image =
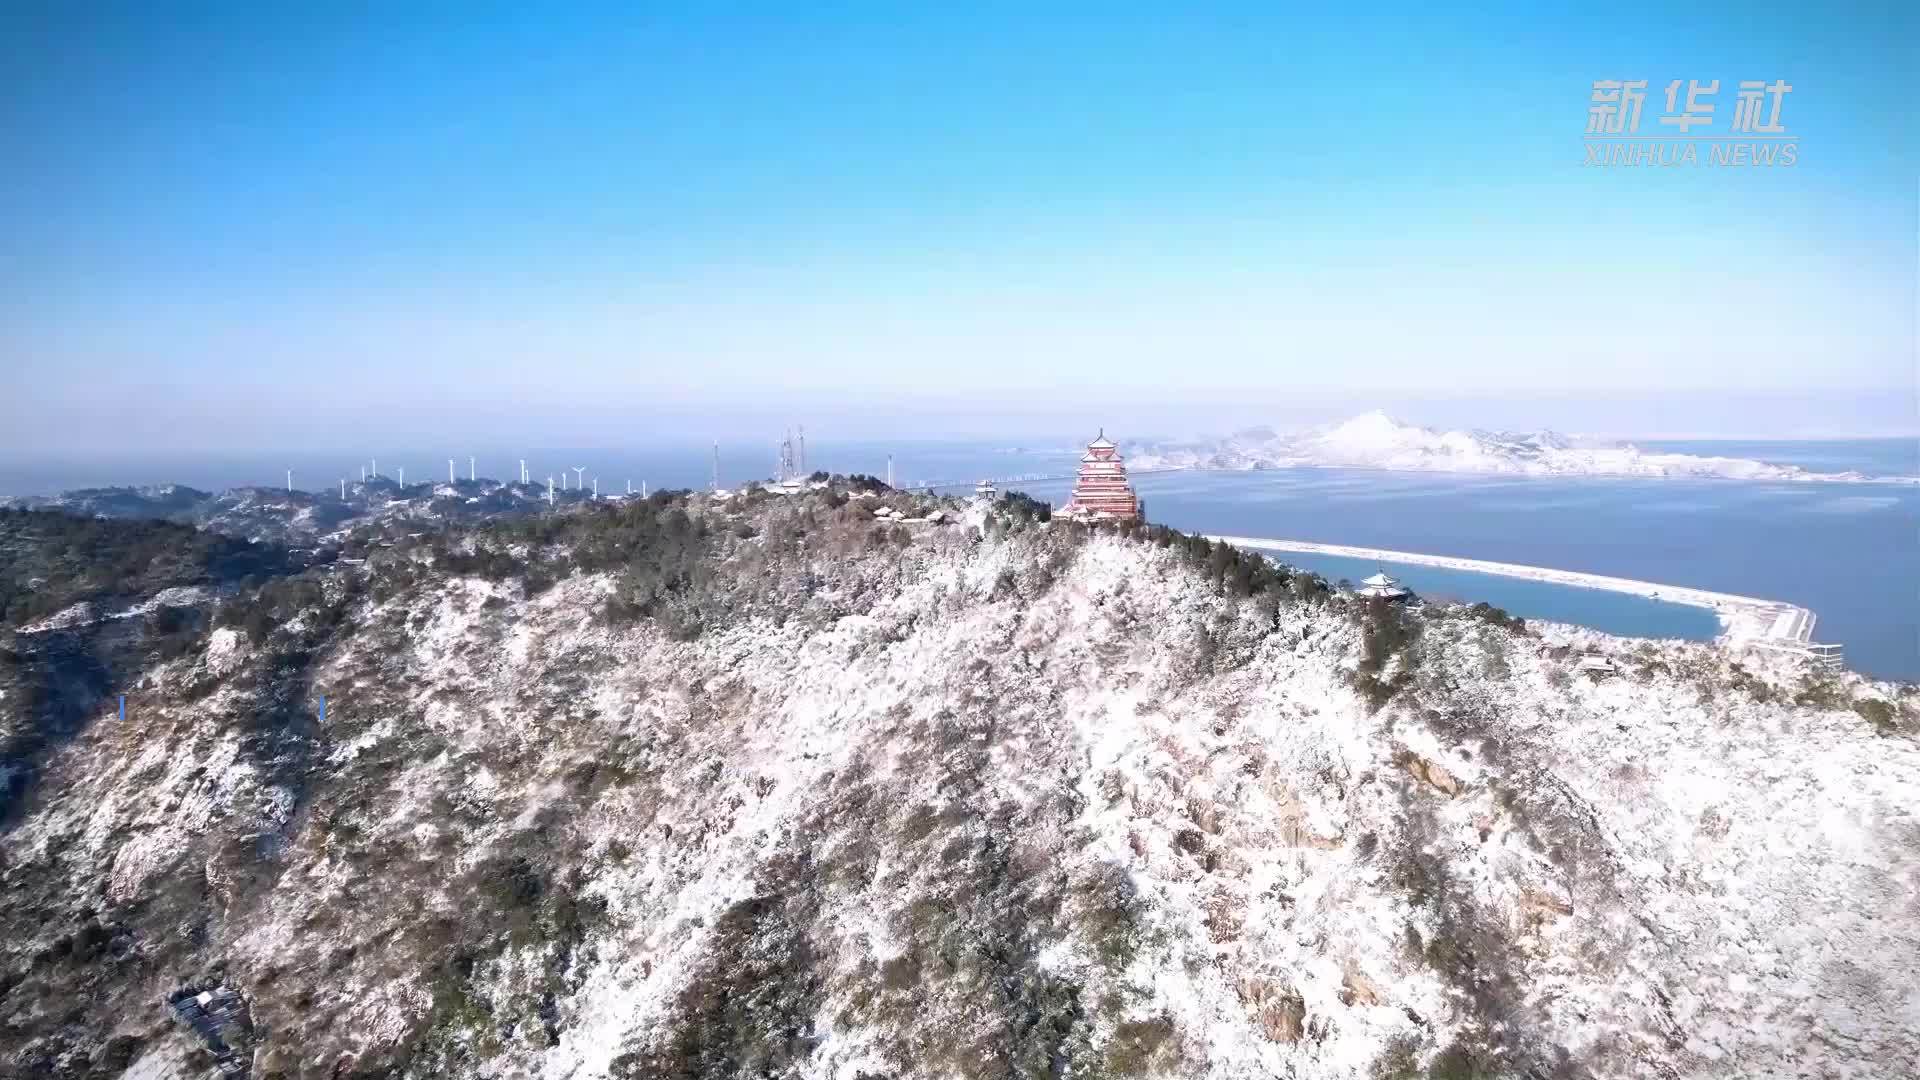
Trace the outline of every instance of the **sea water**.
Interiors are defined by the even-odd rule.
[[[1710,610],[1612,591],[1573,588],[1560,584],[1417,564],[1405,564],[1315,553],[1268,552],[1278,560],[1319,574],[1332,582],[1356,583],[1383,569],[1421,598],[1469,603],[1484,602],[1526,617],[1582,625],[1624,636],[1710,640],[1721,632],[1718,617]]]
[[[1815,639],[1844,645],[1849,667],[1880,677],[1920,679],[1920,486],[1890,484],[1779,483],[1694,479],[1483,476],[1311,468],[1244,472],[1178,472],[1135,476],[1149,518],[1184,530],[1380,548],[1588,572],[1795,603],[1816,613]],[[289,465],[300,488],[330,490],[338,477],[357,480],[360,461],[378,456],[383,475],[405,466],[409,481],[444,479],[449,453],[375,448],[364,455],[318,453],[24,463],[0,471],[0,494],[49,494],[79,486],[178,482],[213,490],[247,484],[279,486]],[[1596,590],[1407,565],[1387,568],[1420,593],[1495,604],[1523,617],[1571,622],[1626,635],[1709,639],[1719,631],[1714,618],[1701,609]],[[1062,442],[1023,448],[959,441],[900,444],[815,442],[807,451],[807,468],[884,476],[889,454],[901,485],[940,482],[967,488],[978,477],[1071,475],[1081,451]],[[496,448],[479,453],[479,475],[512,478],[523,456],[536,483],[583,465],[605,495],[640,486],[705,488],[713,471],[713,447],[679,444],[618,449]],[[1672,442],[1658,448],[1707,455],[1751,457],[1823,471],[1851,469],[1876,476],[1920,471],[1913,439],[1809,443]],[[768,476],[776,466],[772,444],[722,443],[719,472],[724,487]],[[1332,577],[1362,577],[1373,570],[1312,555],[1281,555]],[[1056,479],[1002,484],[1062,505],[1072,482]],[[457,472],[466,476],[466,456],[456,453]]]
[[[1251,472],[1179,472],[1136,477],[1149,519],[1191,531],[1377,548],[1571,570],[1788,602],[1816,613],[1815,640],[1844,645],[1848,667],[1882,678],[1920,678],[1920,487],[1889,484],[1771,483],[1719,480],[1494,477],[1333,469],[1292,469]],[[1521,616],[1570,622],[1620,634],[1705,640],[1718,634],[1717,620],[1703,609],[1602,591],[1428,567],[1388,567],[1415,589],[1469,601],[1485,600]],[[1289,553],[1276,556],[1324,573],[1358,579],[1366,566]],[[1037,497],[1063,503],[1069,481],[1021,485]]]

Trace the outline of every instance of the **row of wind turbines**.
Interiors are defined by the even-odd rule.
[[[360,466],[360,481],[363,485],[370,479],[379,479],[378,458],[371,458],[368,464]],[[569,469],[575,474],[573,490],[582,490],[588,485],[584,473],[587,466],[574,466]],[[531,483],[526,459],[518,459],[520,485]],[[547,479],[547,500],[551,506],[555,498],[555,475],[550,473]],[[448,484],[457,484],[456,458],[448,458]],[[477,464],[475,456],[468,456],[469,482],[477,482]],[[560,492],[568,490],[565,473],[570,470],[563,468],[558,475]],[[405,468],[398,466],[396,481],[400,487],[405,488]],[[286,491],[293,492],[293,470],[289,468],[286,472]],[[339,493],[342,500],[346,499],[346,480],[343,476],[339,481]],[[599,498],[597,476],[591,479],[592,497]],[[632,479],[626,480],[626,495],[635,494]],[[643,479],[639,493],[643,498],[647,496],[647,483]]]

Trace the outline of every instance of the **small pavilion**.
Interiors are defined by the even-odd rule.
[[[1388,575],[1382,570],[1364,580],[1358,592],[1361,597],[1376,598],[1392,601],[1405,599],[1408,595],[1407,590],[1400,586],[1398,580]]]

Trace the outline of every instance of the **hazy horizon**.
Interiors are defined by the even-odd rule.
[[[747,410],[717,402],[667,411],[606,400],[575,403],[552,414],[536,408],[524,413],[478,404],[382,415],[377,396],[363,407],[335,412],[311,408],[289,419],[244,401],[221,403],[201,396],[179,413],[162,413],[135,402],[101,401],[59,440],[19,441],[5,448],[14,460],[85,460],[157,452],[202,455],[313,452],[363,454],[382,445],[409,450],[508,445],[551,449],[681,447],[709,442],[772,444],[786,431],[804,427],[817,441],[926,443],[995,441],[1028,445],[1075,445],[1102,428],[1127,442],[1215,438],[1255,426],[1291,431],[1330,425],[1376,409],[1406,424],[1446,430],[1539,431],[1622,440],[1831,440],[1869,438],[1920,438],[1914,402],[1899,393],[1758,395],[1699,390],[1656,398],[1599,394],[1510,399],[1454,398],[1413,399],[1387,393],[1314,400],[1110,401],[1103,407],[1062,409],[1056,400],[1010,401],[994,407],[970,402],[887,399],[826,401]],[[1776,417],[1771,429],[1753,422],[1761,414]]]

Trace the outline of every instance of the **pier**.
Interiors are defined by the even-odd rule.
[[[1838,668],[1840,661],[1840,646],[1815,644],[1812,635],[1816,620],[1812,610],[1783,602],[1615,577],[1542,567],[1342,545],[1259,538],[1214,535],[1207,538],[1251,550],[1321,554],[1411,565],[1420,565],[1622,593],[1713,610],[1723,630],[1716,640],[1725,645],[1783,651],[1810,657],[1823,666]]]

